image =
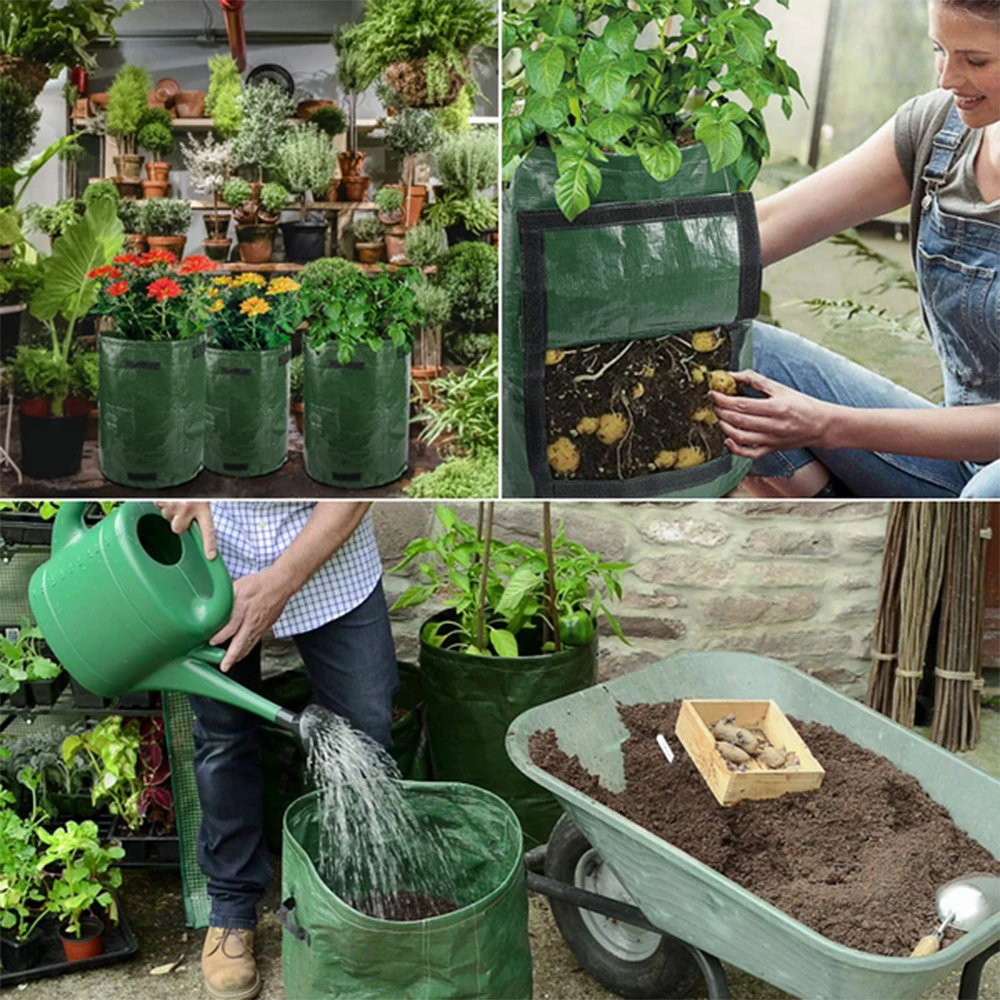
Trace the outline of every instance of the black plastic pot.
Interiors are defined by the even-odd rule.
[[[35,479],[53,479],[75,475],[80,469],[88,416],[78,416],[54,418],[29,417],[22,412],[19,419],[21,448],[21,469],[25,476]]]
[[[15,305],[0,306],[0,362],[4,361],[16,351],[19,341],[21,322],[26,307],[24,303]]]
[[[156,692],[150,691],[137,691],[120,697],[117,702],[117,707],[123,709],[149,709],[153,708],[155,704]]]
[[[72,689],[74,706],[78,708],[93,709],[99,709],[107,707],[110,703],[110,699],[105,698],[91,692],[80,684],[75,678],[71,678],[70,681]]]
[[[326,232],[326,223],[305,221],[284,222],[280,227],[284,238],[286,260],[298,263],[306,263],[320,258],[324,255]]]
[[[109,838],[117,841],[125,851],[125,856],[116,863],[123,868],[152,868],[177,867],[180,863],[180,848],[178,835],[162,836],[134,834],[115,816],[109,834]]]
[[[491,231],[487,230],[480,233],[475,232],[466,227],[464,223],[456,223],[445,228],[445,232],[447,237],[448,246],[453,247],[459,243],[464,242],[480,242],[487,243],[491,242]]]
[[[70,676],[64,671],[53,678],[39,681],[30,681],[27,686],[30,690],[31,697],[35,706],[50,707],[55,704],[59,696],[68,683]]]
[[[41,928],[36,928],[29,938],[19,943],[0,934],[0,963],[5,974],[23,972],[33,967],[39,963],[44,943],[44,937]]]

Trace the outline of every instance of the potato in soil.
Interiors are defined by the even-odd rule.
[[[545,365],[546,433],[551,469],[555,476],[593,480],[625,479],[703,464],[723,454],[725,449],[709,392],[711,387],[730,392],[736,383],[723,378],[732,361],[731,337],[726,327],[640,340],[623,341],[548,351]],[[572,455],[566,445],[571,444],[576,454]],[[691,341],[698,333],[697,348]]]

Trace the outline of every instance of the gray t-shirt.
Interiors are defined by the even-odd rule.
[[[916,261],[916,247],[922,212],[921,204],[925,191],[923,173],[931,154],[934,137],[942,128],[952,104],[952,95],[944,90],[937,90],[909,100],[899,110],[895,118],[895,147],[898,159],[905,175],[911,183],[910,235],[911,251]],[[1000,201],[986,203],[974,175],[974,165],[983,137],[982,129],[969,129],[960,143],[957,158],[939,191],[940,206],[946,213],[1000,225]]]

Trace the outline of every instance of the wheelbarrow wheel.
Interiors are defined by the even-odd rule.
[[[583,968],[603,986],[623,997],[644,1000],[684,997],[699,978],[694,960],[681,944],[671,939],[556,899],[549,899],[553,916],[563,938]],[[634,902],[579,829],[565,813],[557,823],[548,841],[544,873],[550,878],[634,905]]]

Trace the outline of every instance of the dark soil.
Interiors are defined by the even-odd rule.
[[[683,448],[699,448],[707,462],[723,453],[723,435],[717,426],[693,421],[692,416],[699,409],[712,407],[707,377],[697,383],[691,372],[700,365],[707,370],[730,370],[732,341],[724,328],[716,328],[719,345],[711,352],[695,352],[691,345],[691,333],[581,347],[547,354],[545,372],[547,444],[566,437],[579,452],[579,465],[571,472],[553,467],[553,473],[568,478],[591,480],[626,479],[658,472],[657,458],[663,451],[676,452]],[[605,414],[616,414],[627,422],[627,431],[619,440],[607,444],[595,433],[584,433],[578,427],[582,418],[599,418]],[[588,379],[617,358],[598,379]]]
[[[420,893],[401,891],[385,899],[383,913],[377,915],[368,902],[353,907],[369,916],[392,921],[416,921],[455,912],[458,908],[454,902],[443,898],[433,897]]]
[[[1000,874],[1000,862],[955,825],[948,812],[929,797],[914,777],[904,774],[883,757],[862,748],[826,725],[790,720],[826,772],[822,786],[815,791],[721,807],[674,735],[680,701],[663,704],[619,706],[619,713],[631,736],[623,744],[626,790],[620,794],[609,792],[578,761],[561,750],[553,729],[531,735],[530,754],[536,764],[716,870],[799,921],[836,942],[874,954],[905,957],[937,921],[935,892],[949,880],[977,872]],[[669,737],[676,754],[675,764],[668,765],[655,740],[657,732]],[[944,943],[958,936],[950,931]]]

